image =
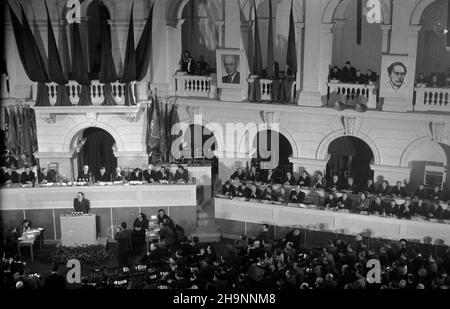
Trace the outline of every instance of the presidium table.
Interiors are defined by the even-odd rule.
[[[215,218],[220,227],[224,237],[234,237],[250,232],[258,233],[261,224],[267,224],[283,228],[301,228],[318,231],[330,232],[347,235],[353,235],[360,234],[376,238],[399,240],[403,238],[411,241],[444,245],[450,245],[450,220],[443,220],[439,222],[435,220],[424,220],[420,219],[410,220],[359,214],[344,212],[337,212],[329,210],[324,210],[319,207],[300,204],[282,204],[278,202],[266,202],[254,200],[246,200],[242,198],[231,198],[215,197]]]
[[[144,184],[140,185],[70,186],[60,186],[25,188],[0,188],[0,211],[5,229],[11,226],[18,226],[24,218],[32,221],[33,226],[45,228],[45,242],[58,242],[62,240],[64,244],[77,243],[76,237],[83,235],[88,244],[93,242],[94,235],[112,240],[116,231],[114,227],[124,222],[131,228],[140,211],[148,216],[157,215],[158,209],[162,208],[176,222],[184,228],[187,234],[195,232],[197,221],[197,215],[196,184]],[[73,200],[78,192],[85,192],[85,198],[90,200],[90,216],[64,217],[73,210]],[[75,230],[75,227],[79,224],[90,229]],[[94,234],[93,226],[95,226],[96,233]],[[64,235],[61,231],[66,231]]]

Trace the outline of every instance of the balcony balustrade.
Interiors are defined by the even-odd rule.
[[[367,100],[367,108],[373,109],[377,109],[377,102],[376,85],[367,85],[346,83],[334,82],[327,82],[328,90],[328,98],[331,93],[335,93],[339,95],[343,95],[345,102],[344,102],[347,106],[347,102],[351,100],[356,100],[360,96],[365,96]]]
[[[416,96],[414,108],[414,111],[429,111],[446,112],[450,112],[450,88],[436,88],[420,87],[416,87],[415,90]]]
[[[210,76],[204,76],[188,75],[180,72],[175,75],[176,85],[176,96],[187,97],[201,97],[215,99],[217,96],[217,92],[216,79],[214,75]]]

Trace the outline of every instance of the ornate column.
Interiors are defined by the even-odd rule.
[[[175,88],[176,90],[175,81],[175,75],[176,71],[180,69],[179,65],[179,61],[181,57],[182,51],[182,26],[186,19],[181,19],[177,20],[168,21],[166,25],[166,30],[167,38],[166,42],[167,46],[167,53],[166,57],[167,65],[167,77],[169,85],[168,91],[170,95],[175,95]]]
[[[218,35],[217,40],[217,46],[218,48],[222,48],[224,45],[224,31],[225,21],[221,20],[222,21],[216,21],[215,23],[217,30]]]
[[[303,76],[302,74],[303,62],[302,64],[303,52],[303,46],[304,28],[305,24],[303,22],[299,22],[295,24],[296,26],[296,40],[297,62],[297,69],[296,84],[296,88],[297,94],[301,89],[301,85]]]

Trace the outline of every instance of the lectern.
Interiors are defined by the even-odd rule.
[[[96,229],[96,214],[84,214],[82,215],[64,215],[60,217],[61,229],[61,238],[62,246],[72,246],[93,245],[97,244]]]

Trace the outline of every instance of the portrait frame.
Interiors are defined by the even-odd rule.
[[[245,51],[238,49],[217,49],[216,52],[217,74],[217,87],[225,89],[241,89],[245,87],[247,82],[247,71],[245,59]],[[239,74],[239,83],[234,83],[224,82],[224,79],[227,74],[224,65],[224,61],[226,56],[232,56],[236,59],[237,63],[237,71]]]
[[[380,97],[403,97],[408,94],[413,86],[413,81],[410,77],[412,72],[409,62],[409,59],[407,55],[393,55],[383,54],[382,59],[380,77]],[[406,74],[404,75],[403,82],[400,87],[396,88],[393,87],[393,81],[391,81],[391,76],[388,71],[389,68],[394,69],[391,66],[397,63],[403,64],[398,66],[396,67],[402,70],[406,67]],[[403,69],[402,65],[405,67]]]

